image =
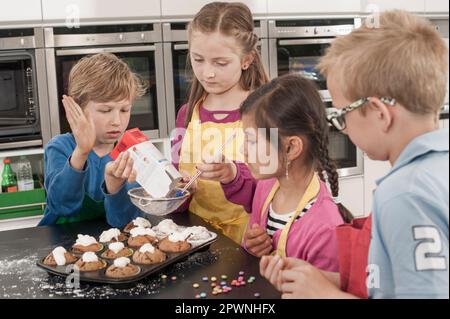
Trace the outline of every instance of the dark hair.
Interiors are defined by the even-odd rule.
[[[226,2],[213,2],[203,6],[201,10],[196,14],[193,20],[189,24],[188,28],[189,40],[193,31],[199,31],[205,33],[210,33],[219,32],[224,35],[234,37],[242,50],[243,54],[251,54],[254,59],[248,69],[243,71],[239,82],[242,88],[247,91],[252,90],[263,84],[268,82],[268,77],[264,69],[261,57],[257,48],[258,38],[254,31],[254,27],[253,18],[250,10],[245,4],[237,2],[228,3]],[[204,96],[205,92],[203,87],[194,75],[189,90],[187,116],[184,124],[186,128],[191,120],[195,104]],[[191,68],[189,56],[186,63],[189,70]]]
[[[335,163],[330,157],[328,152],[329,128],[324,105],[316,87],[313,82],[297,75],[288,74],[277,78],[259,88],[250,94],[240,107],[241,115],[253,113],[256,127],[261,128],[278,128],[279,138],[285,136],[301,136],[306,146],[305,160],[307,165],[311,165],[317,172],[321,181],[328,181],[333,197],[339,197],[339,178]],[[338,203],[339,211],[345,222],[351,222],[352,215],[342,204]],[[268,140],[271,135],[266,133]]]

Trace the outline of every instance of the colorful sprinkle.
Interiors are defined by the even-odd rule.
[[[203,277],[202,280],[204,282],[208,282],[209,280],[209,278],[207,277]]]
[[[244,276],[245,272],[244,271],[240,271],[239,274],[239,276]]]
[[[211,281],[215,282],[216,280],[217,282],[217,278],[213,276],[212,278],[211,276]]]
[[[261,296],[261,294],[259,293],[255,293],[254,296],[256,298],[260,298]]]
[[[215,283],[211,283],[211,287],[216,287],[218,285]]]
[[[176,281],[177,279],[177,277],[176,276],[172,276],[171,279],[172,281]]]
[[[203,293],[200,294],[200,298],[204,299],[205,297],[206,299],[207,294],[203,292]]]
[[[195,296],[196,299],[200,299],[202,297],[198,294],[196,295]]]
[[[165,274],[161,275],[161,279],[167,279],[167,275],[163,275]]]
[[[193,286],[193,288],[197,289],[198,288],[201,286],[197,283],[194,283]]]
[[[225,286],[227,283],[224,281],[223,280],[220,284],[221,286]]]
[[[229,278],[225,275],[222,275],[221,278],[222,280],[226,280]]]

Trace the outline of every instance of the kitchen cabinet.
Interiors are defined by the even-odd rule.
[[[42,20],[41,5],[40,1],[32,0],[16,0],[14,1],[9,1],[6,5],[3,0],[0,12],[0,25],[5,24],[28,24],[41,23]]]
[[[183,0],[161,0],[161,11],[163,17],[184,16],[193,16],[206,4],[212,2],[209,0],[193,0],[189,1]],[[241,0],[240,2],[244,3],[248,6],[251,11],[253,15],[265,15],[267,12],[267,5],[266,0]],[[236,1],[230,0],[226,0],[223,2],[234,2]]]
[[[449,4],[448,0],[425,0],[425,11],[427,14],[432,13],[442,13],[447,15],[448,17],[449,11]]]
[[[160,0],[129,0],[125,2],[118,0],[42,0],[42,9],[44,22],[55,21],[74,21],[78,16],[81,23],[83,20],[94,21],[99,21],[112,19],[123,18],[132,20],[138,18],[159,18],[161,14]]]
[[[398,0],[394,1],[390,0],[362,0],[361,3],[362,8],[362,12],[373,12],[375,6],[381,11],[391,10],[396,9],[400,9],[405,10],[411,12],[420,13],[424,13],[425,9],[425,0]]]
[[[284,14],[295,15],[302,14],[321,13],[325,14],[334,13],[359,13],[361,10],[361,4],[360,0],[342,0],[338,1],[328,0],[313,1],[299,0],[295,1],[289,0],[268,0],[268,15]]]
[[[376,161],[372,160],[366,155],[364,155],[364,208],[366,213],[371,212],[373,200],[373,192],[376,187],[376,180],[386,175],[390,171],[391,167],[390,163],[387,161]]]
[[[339,181],[339,187],[340,189],[339,194],[343,204],[350,210],[355,217],[358,217],[366,215],[366,211],[364,207],[364,179],[362,175],[361,176],[357,176],[345,178],[341,178]]]

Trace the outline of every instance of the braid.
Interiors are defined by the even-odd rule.
[[[317,157],[319,160],[319,178],[322,174],[321,180],[325,181],[323,177],[323,171],[325,171],[327,177],[327,181],[330,186],[331,192],[333,197],[336,198],[339,196],[339,177],[336,166],[335,162],[330,158],[328,148],[328,136],[327,131],[323,132],[316,132],[315,137],[318,148],[318,152]],[[349,210],[341,203],[337,203],[338,209],[345,223],[349,223],[353,218],[353,216]]]

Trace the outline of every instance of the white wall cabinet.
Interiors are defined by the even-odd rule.
[[[425,13],[425,0],[394,0],[396,1],[388,0],[361,0],[362,12],[368,12],[366,11],[373,12],[373,5],[377,6],[380,11],[383,11],[397,9],[402,9],[410,12],[421,13]]]
[[[212,2],[213,1],[207,0],[193,0],[189,1],[183,0],[161,0],[161,11],[163,17],[192,16],[196,14],[205,4]],[[267,4],[266,0],[240,0],[240,2],[245,3],[249,8],[254,15],[265,15],[267,12]],[[236,2],[233,0],[221,0],[227,2]]]
[[[361,4],[360,0],[342,0],[338,1],[328,0],[311,1],[303,0],[298,0],[294,1],[290,0],[268,0],[268,15],[285,14],[296,14],[325,13],[357,13],[361,11]]]
[[[66,19],[74,19],[77,15],[81,21],[86,20],[96,20],[94,19],[104,20],[122,18],[128,19],[145,18],[159,18],[161,14],[160,0],[129,0],[125,2],[120,0],[42,0],[43,21],[66,21]]]
[[[428,13],[446,13],[448,16],[449,10],[449,4],[448,0],[425,0],[425,12]]]
[[[365,211],[364,204],[364,180],[363,176],[354,176],[356,177],[341,178],[339,182],[340,193],[340,197],[343,203],[352,213],[356,217],[364,216],[367,212]]]
[[[22,0],[8,1],[4,0],[1,5],[0,12],[0,25],[5,24],[17,23],[20,24],[36,23],[36,22],[40,23],[42,19],[41,6],[40,1],[34,0]],[[7,4],[4,2],[8,2]]]

